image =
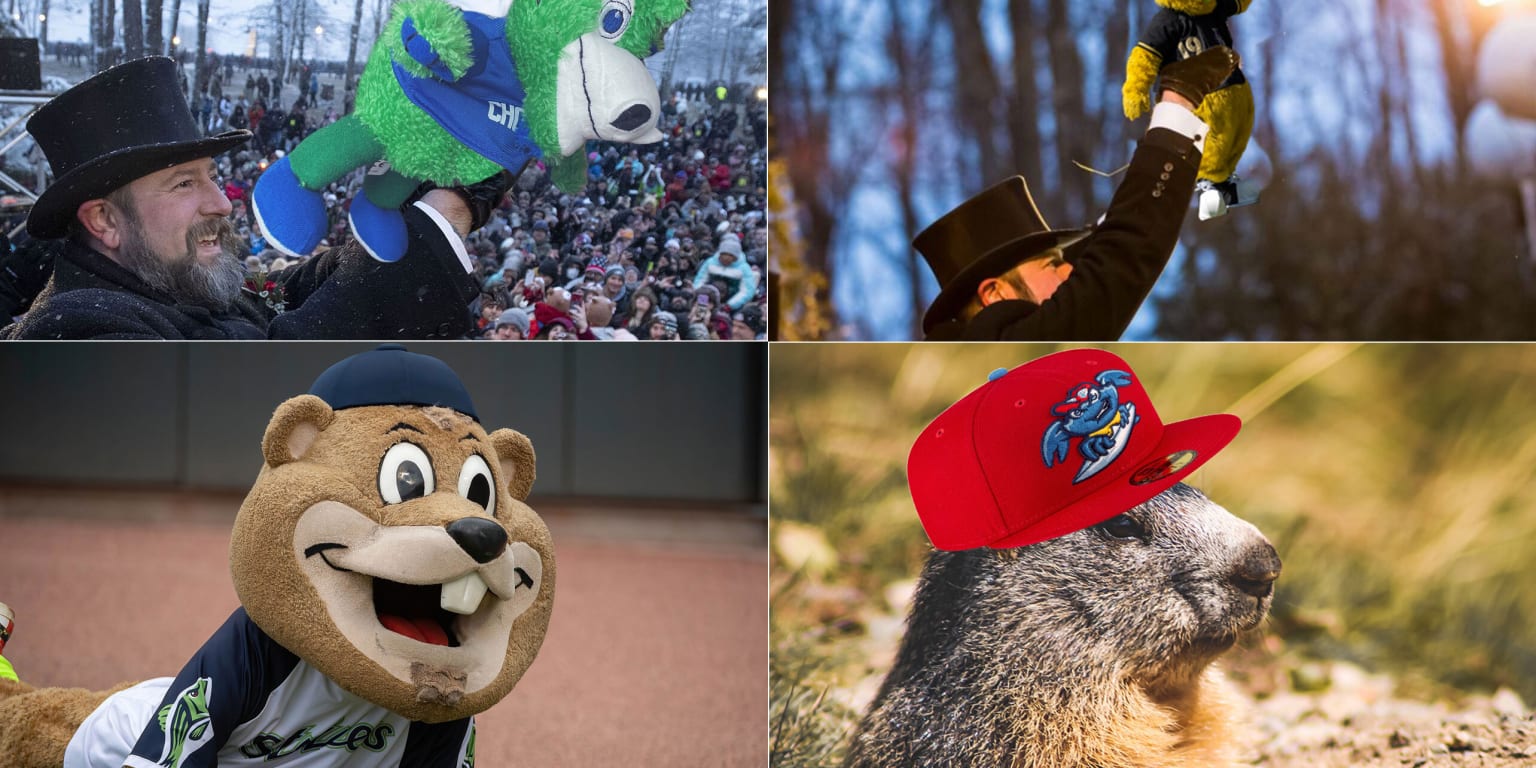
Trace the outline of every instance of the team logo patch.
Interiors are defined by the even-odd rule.
[[[1133,473],[1129,482],[1134,485],[1141,485],[1153,482],[1169,476],[1181,470],[1192,462],[1198,455],[1196,451],[1190,450],[1182,450],[1159,459],[1154,460],[1142,466]]]
[[[212,682],[210,678],[200,677],[191,685],[181,691],[174,700],[159,711],[159,722],[165,735],[165,741],[162,753],[157,765],[167,768],[180,768],[190,755],[211,741],[214,736],[209,705]]]
[[[1077,450],[1084,460],[1073,480],[1074,484],[1084,481],[1106,468],[1121,455],[1138,420],[1134,402],[1121,403],[1117,387],[1131,383],[1130,373],[1118,370],[1107,370],[1098,374],[1092,382],[1084,382],[1071,389],[1066,398],[1052,407],[1052,412],[1058,419],[1047,428],[1042,441],[1042,457],[1047,468],[1067,459],[1073,439],[1078,441]]]

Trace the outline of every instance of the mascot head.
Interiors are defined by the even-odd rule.
[[[529,115],[531,135],[547,155],[568,156],[581,150],[588,139],[642,144],[660,141],[664,137],[656,126],[661,106],[657,88],[641,59],[660,50],[667,28],[689,10],[689,0],[515,0],[507,12],[507,40],[527,92],[525,114]]]
[[[484,430],[463,384],[443,362],[391,344],[339,361],[316,380],[310,392],[280,404],[263,437],[265,464],[237,516],[231,543],[232,582],[251,619],[268,635],[352,693],[418,721],[443,722],[482,712],[507,695],[533,660],[545,635],[552,606],[555,566],[551,537],[541,518],[524,503],[535,479],[535,456],[529,439],[511,429]]]

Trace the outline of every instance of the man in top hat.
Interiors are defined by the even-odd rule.
[[[351,247],[337,249],[266,277],[277,286],[264,297],[245,289],[244,251],[230,222],[231,205],[219,186],[213,157],[244,144],[252,135],[244,129],[203,137],[178,88],[176,64],[166,57],[134,60],[94,76],[52,99],[29,120],[28,129],[45,153],[57,178],[31,209],[26,228],[35,239],[61,239],[51,279],[23,318],[0,333],[8,338],[158,338],[181,339],[462,337],[470,329],[466,305],[478,294],[461,238],[485,219],[509,181],[504,174],[468,189],[433,189],[405,212],[411,235],[410,256],[396,264],[379,264]]]
[[[940,282],[940,291],[923,318],[925,340],[1115,340],[1125,330],[1172,254],[1193,191],[1207,128],[1192,112],[1235,68],[1238,57],[1227,47],[1218,47],[1164,68],[1160,81],[1161,96],[1146,133],[1102,222],[1092,229],[1052,230],[1033,203],[1023,178],[1017,176],[971,198],[918,234],[913,242]]]

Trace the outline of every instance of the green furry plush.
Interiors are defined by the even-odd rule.
[[[405,0],[394,7],[389,22],[360,79],[356,115],[383,146],[384,157],[398,173],[443,184],[471,183],[492,175],[500,166],[465,147],[428,114],[416,107],[402,90],[391,64],[397,64],[415,78],[435,78],[434,72],[410,56],[401,40],[402,25],[409,18],[456,81],[475,63],[463,11],[440,0]],[[560,152],[557,124],[564,116],[558,113],[556,94],[560,86],[558,65],[564,48],[592,30],[605,6],[624,5],[613,0],[537,0],[513,3],[505,19],[505,39],[526,95],[522,100],[522,111],[539,152],[546,159],[569,158],[581,150]],[[614,44],[638,59],[658,50],[665,30],[688,10],[688,0],[641,0],[636,3],[626,31]],[[301,180],[307,175],[296,167]]]
[[[650,144],[664,138],[656,126],[660,105],[656,87],[641,59],[658,50],[666,29],[689,9],[689,0],[515,0],[502,18],[459,8],[442,0],[402,0],[394,8],[358,82],[357,112],[312,134],[262,176],[252,199],[267,240],[281,251],[303,254],[316,247],[324,229],[320,190],[355,169],[369,166],[361,200],[353,200],[350,216],[353,233],[377,259],[391,262],[404,254],[405,231],[396,209],[424,179],[441,186],[474,184],[504,168],[518,173],[526,163],[542,158],[563,190],[575,191],[585,182],[585,142],[592,140]]]

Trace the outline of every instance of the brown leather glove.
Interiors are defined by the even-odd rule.
[[[1239,64],[1239,58],[1236,52],[1225,46],[1216,46],[1190,58],[1167,65],[1160,71],[1159,90],[1170,90],[1188,100],[1198,108],[1205,95],[1215,90],[1229,77]]]

